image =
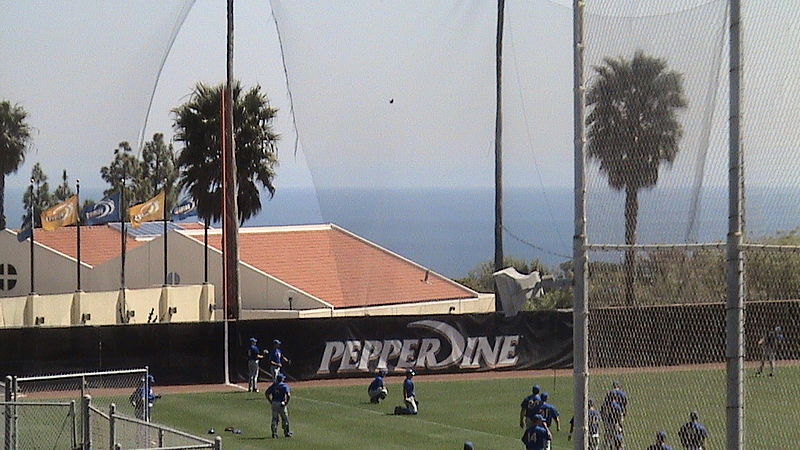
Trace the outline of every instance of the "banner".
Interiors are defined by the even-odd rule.
[[[111,222],[116,222],[120,221],[120,194],[118,193],[108,197],[104,198],[96,204],[83,210],[83,212],[87,225],[96,225]]]
[[[172,210],[172,217],[174,221],[184,220],[189,217],[197,216],[197,205],[194,199],[190,196],[186,196],[178,202]]]
[[[64,226],[72,225],[78,222],[78,197],[74,195],[63,202],[48,209],[41,214],[41,222],[43,230],[52,231]]]
[[[379,369],[385,369],[389,373],[402,373],[411,368],[421,374],[533,369],[566,368],[572,363],[572,317],[570,313],[546,312],[522,313],[510,319],[494,314],[472,315],[359,317],[331,319],[306,319],[299,321],[240,321],[232,323],[238,342],[231,342],[231,361],[236,373],[246,378],[247,368],[245,355],[248,339],[254,337],[267,348],[274,338],[282,340],[284,353],[293,363],[284,370],[291,379],[309,379],[369,376]]]
[[[30,214],[27,214],[24,219],[24,221],[20,230],[17,234],[17,238],[18,242],[22,242],[32,237],[32,223]]]
[[[143,223],[158,220],[164,220],[165,215],[164,211],[165,201],[165,194],[163,190],[159,194],[147,201],[133,206],[129,210],[129,215],[132,228],[138,228]]]

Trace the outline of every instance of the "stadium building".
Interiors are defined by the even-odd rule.
[[[479,294],[426,268],[333,224],[241,228],[239,234],[241,318],[310,317],[488,312],[494,310],[494,296]],[[126,227],[124,261],[125,311],[117,320],[112,306],[109,317],[100,322],[97,311],[93,320],[85,320],[87,313],[74,305],[78,294],[115,296],[122,290],[122,240],[119,224],[81,227],[81,292],[77,293],[77,239],[75,226],[51,231],[35,230],[33,267],[35,297],[64,297],[61,308],[72,317],[45,321],[39,325],[74,324],[82,317],[79,323],[137,323],[167,320],[168,315],[177,320],[204,320],[220,317],[222,305],[222,235],[220,229],[208,229],[207,236],[201,224],[168,223],[166,253],[168,266],[165,273],[163,223],[150,221],[135,229]],[[31,276],[30,241],[18,242],[15,231],[3,230],[0,234],[0,295],[7,327],[19,322],[8,317],[22,314],[21,308],[30,309]],[[178,308],[175,298],[185,295],[200,301],[199,314],[197,306]],[[138,314],[127,311],[137,300],[140,304]],[[26,312],[31,323],[40,321],[35,313]],[[10,312],[12,299],[16,299],[16,312]],[[210,313],[203,313],[204,301]],[[116,305],[112,299],[104,303]]]

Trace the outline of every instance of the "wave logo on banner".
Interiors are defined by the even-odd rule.
[[[129,209],[129,213],[131,225],[134,229],[140,227],[142,223],[152,221],[164,219],[164,214],[165,194],[163,190],[159,194],[147,201],[133,206]]]
[[[197,205],[194,199],[190,196],[185,196],[172,210],[173,220],[183,220],[189,217],[197,215]]]
[[[436,333],[439,337],[409,339],[327,341],[317,374],[322,375],[337,373],[371,372],[375,369],[384,369],[392,371],[404,371],[409,368],[424,369],[435,371],[457,366],[462,369],[501,368],[514,367],[518,364],[517,346],[520,340],[520,335],[508,335],[494,336],[492,340],[487,336],[472,337],[463,335],[454,327],[444,322],[433,320],[421,320],[409,323],[406,327],[424,329]],[[377,366],[371,363],[377,359]]]
[[[87,225],[95,225],[113,222],[120,221],[119,207],[121,194],[117,193],[109,197],[104,198],[96,204],[83,210]]]
[[[41,222],[43,230],[52,231],[64,226],[68,226],[77,223],[78,219],[78,200],[77,196],[72,196],[63,202],[48,209],[41,214]]]

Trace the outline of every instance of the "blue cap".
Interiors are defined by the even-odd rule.
[[[549,394],[546,392],[544,392],[540,394],[540,398],[542,401],[546,401],[549,397]]]
[[[257,341],[258,340],[254,337],[250,337],[249,340],[252,343],[256,343]]]
[[[474,445],[472,442],[468,441],[464,443],[464,450],[474,450]]]
[[[533,400],[536,402],[540,402],[541,401],[541,397],[540,394],[537,394],[533,396]]]
[[[278,374],[276,377],[276,381],[278,382],[282,382],[285,381],[286,378],[285,375],[282,374]]]
[[[414,370],[409,368],[408,370],[407,368],[406,375],[408,375],[412,376],[416,375],[415,371]]]
[[[275,339],[272,341],[273,345],[281,345],[282,343],[279,339]]]
[[[538,394],[541,390],[540,386],[537,384],[532,387],[532,393],[534,394]]]

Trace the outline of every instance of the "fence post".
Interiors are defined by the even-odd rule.
[[[159,447],[163,447],[164,445],[164,430],[159,428],[158,433],[158,443]]]
[[[72,447],[73,449],[77,448],[77,426],[76,415],[75,400],[70,400],[70,411],[69,413],[71,418],[72,424]]]
[[[116,448],[116,434],[115,419],[116,407],[114,403],[111,403],[109,410],[109,448],[112,449]]]
[[[10,403],[12,400],[12,396],[11,391],[13,382],[11,376],[6,376],[4,387],[4,401],[8,403],[4,406],[4,427],[5,433],[4,446],[4,450],[11,450],[11,438],[12,412]]]
[[[82,423],[82,448],[85,450],[91,450],[92,446],[91,437],[91,425],[90,414],[91,396],[87,394],[82,397],[81,415]]]
[[[11,407],[12,416],[11,423],[11,450],[17,450],[17,444],[18,432],[17,428],[18,422],[17,405],[13,404]],[[16,376],[12,376],[11,391],[11,397],[13,402],[17,402],[18,385],[18,381]]]
[[[217,450],[222,450],[222,438],[219,436],[218,435],[215,439],[214,445],[214,449]]]

